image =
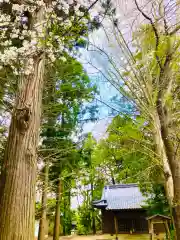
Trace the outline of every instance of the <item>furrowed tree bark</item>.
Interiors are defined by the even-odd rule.
[[[42,196],[42,204],[40,220],[39,227],[38,240],[43,240],[45,239],[46,223],[47,204],[47,196],[48,180],[49,166],[47,162],[45,164],[43,175],[44,173],[43,177],[43,181]]]
[[[0,240],[30,240],[34,239],[35,215],[35,194],[37,159],[37,148],[39,141],[39,133],[41,113],[43,87],[44,77],[45,55],[43,52],[34,52],[28,57],[33,59],[33,70],[31,74],[27,75],[21,75],[19,80],[17,93],[16,94],[14,107],[10,126],[8,139],[5,152],[5,156],[2,165],[2,170],[0,180]],[[30,13],[28,30],[36,30],[36,24],[45,20],[45,10],[46,6],[42,6],[34,13]],[[22,4],[26,1],[22,0],[23,1],[17,1],[18,4]],[[25,70],[28,66],[28,58],[26,61]],[[46,4],[50,5],[50,1]]]
[[[59,240],[59,238],[60,230],[59,232],[60,226],[60,209],[61,193],[61,181],[59,178],[57,186],[56,199],[56,205],[55,218],[54,225],[53,240]]]
[[[14,110],[12,114],[12,118],[9,133],[2,169],[0,181],[0,240],[32,240],[34,237],[34,232],[35,200],[36,169],[36,158],[37,160],[36,152],[38,141],[41,111],[41,105],[44,71],[44,54],[34,58],[34,73],[21,79],[18,88],[18,93],[16,98]]]

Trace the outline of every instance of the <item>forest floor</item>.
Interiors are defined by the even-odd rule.
[[[64,237],[60,237],[60,240],[115,240],[115,236],[105,235],[98,235],[94,236],[76,236]],[[127,235],[122,234],[118,236],[118,240],[149,240],[149,235],[147,234],[142,234],[144,235],[140,234],[132,235],[125,234]],[[50,240],[52,240],[52,238],[47,239]]]

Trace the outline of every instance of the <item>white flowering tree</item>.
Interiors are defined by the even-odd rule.
[[[0,0],[0,70],[5,70],[8,82],[8,73],[13,73],[17,88],[14,97],[10,128],[2,168],[0,183],[0,239],[15,240],[32,240],[34,237],[34,218],[36,171],[36,151],[39,140],[38,141],[41,113],[41,107],[45,64],[51,64],[58,57],[65,61],[63,53],[73,48],[74,41],[78,39],[82,34],[86,36],[88,31],[91,27],[89,13],[98,2],[98,0],[94,1],[82,0],[77,1],[69,0],[55,1],[49,0]]]

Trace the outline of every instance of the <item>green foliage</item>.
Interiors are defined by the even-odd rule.
[[[86,235],[90,233],[91,231],[91,217],[90,210],[85,207],[86,206],[82,206],[78,209],[78,213],[76,214],[77,228],[77,234],[80,235]]]
[[[49,170],[49,182],[50,190],[56,192],[58,181],[60,180],[62,185],[60,210],[61,214],[61,232],[65,235],[70,234],[72,226],[72,212],[70,208],[71,206],[71,192],[73,177],[76,173],[80,156],[76,145],[72,140],[71,136],[75,132],[80,120],[82,116],[81,110],[85,101],[91,101],[96,91],[96,86],[90,83],[90,80],[87,75],[82,66],[79,62],[69,55],[65,54],[66,62],[61,59],[56,60],[53,66],[47,66],[46,73],[46,81],[43,100],[43,122],[41,130],[41,135],[43,139],[42,145],[40,151],[41,157],[45,159],[45,164],[50,165]],[[52,212],[56,211],[51,208],[51,214],[47,217],[52,220],[53,220]],[[53,208],[56,207],[54,203]]]
[[[75,216],[76,217],[77,227],[77,234],[79,235],[83,235],[92,234],[92,224],[91,226],[92,220],[92,210],[91,205],[87,206],[85,202],[78,208],[78,209]],[[94,216],[95,214],[96,229],[97,231],[101,229],[101,224],[99,224],[99,222],[100,214],[98,210],[96,210]]]
[[[82,198],[83,196],[83,201],[82,205],[78,207],[78,209],[76,213],[77,231],[78,234],[91,234],[95,232],[101,228],[100,220],[99,211],[95,209],[93,209],[92,205],[92,201],[95,200],[100,199],[104,185],[104,181],[99,175],[99,173],[93,161],[93,157],[92,157],[94,149],[95,149],[97,144],[95,140],[92,135],[92,134],[89,133],[83,142],[82,147],[80,151],[81,157],[81,159],[79,163],[79,174],[77,179],[77,183],[81,185],[76,187],[80,188],[80,191]]]
[[[35,218],[36,220],[40,219],[41,213],[41,203],[37,202],[36,201],[35,210]]]
[[[92,135],[92,134],[89,133],[87,137],[84,142],[82,149],[82,156],[83,162],[87,168],[91,168],[92,166],[92,162],[91,155],[96,145],[96,142]]]
[[[46,214],[48,219],[51,221],[54,219],[54,215],[56,203],[56,200],[52,198],[48,198],[47,205],[47,211],[46,209],[47,213]],[[42,206],[41,202],[36,202],[35,211],[35,216],[37,220],[39,220],[41,216],[40,213],[41,215],[41,210]]]
[[[174,140],[170,143],[176,148],[178,144],[179,137],[177,131],[179,124],[179,115],[177,112],[179,108],[178,94],[179,78],[180,78],[179,71],[179,65],[180,59],[179,55],[180,37],[176,34],[169,35],[162,34],[160,30],[158,34],[159,36],[158,47],[156,50],[156,37],[152,28],[150,24],[145,25],[141,26],[140,30],[134,34],[135,47],[137,47],[137,51],[135,56],[136,64],[132,67],[137,70],[138,74],[140,85],[137,83],[138,89],[136,89],[139,93],[139,96],[144,104],[145,104],[148,111],[142,111],[141,115],[142,114],[147,118],[145,119],[153,124],[151,117],[152,110],[156,106],[157,102],[158,92],[161,93],[162,101],[166,109],[167,114],[165,114],[168,119],[169,138]],[[130,77],[132,83],[137,81],[134,75],[133,78]],[[149,93],[145,97],[143,91]],[[129,72],[129,76],[133,75],[132,72]],[[135,94],[133,98],[136,98]],[[145,85],[142,84],[144,81]],[[140,89],[142,91],[138,91]]]
[[[147,188],[145,189],[144,190],[142,186],[141,189],[143,191],[145,191],[145,195],[148,196],[148,201],[147,199],[146,204],[145,208],[147,209],[147,214],[150,216],[157,214],[160,214],[168,216],[170,215],[170,208],[165,194],[165,190],[163,185],[161,184],[153,184],[147,191]]]
[[[49,236],[53,236],[54,228],[54,222],[51,221],[49,224],[48,233]]]
[[[89,79],[81,64],[72,57],[67,55],[66,56],[67,61],[57,60],[52,68],[47,68],[47,80],[44,95],[44,123],[42,127],[42,136],[44,137],[43,144],[46,149],[50,149],[51,154],[55,154],[52,159],[54,163],[51,168],[50,173],[52,180],[59,177],[57,171],[61,173],[63,166],[65,166],[72,169],[76,164],[76,162],[78,155],[76,152],[76,146],[70,138],[71,134],[75,131],[78,123],[81,116],[81,109],[83,105],[84,101],[91,101],[96,91],[96,86],[91,84]],[[60,151],[61,148],[64,151]]]
[[[72,226],[72,222],[74,211],[72,211],[71,206],[71,190],[72,186],[71,181],[72,177],[71,176],[65,177],[64,173],[63,175],[64,176],[63,185],[63,189],[61,199],[61,203],[60,210],[62,214],[61,219],[61,223],[62,227],[63,235],[70,235],[71,233]],[[68,171],[67,172],[68,174]]]
[[[149,181],[150,177],[153,171],[151,165],[154,159],[154,155],[148,152],[152,151],[153,146],[151,143],[151,136],[148,135],[148,127],[145,123],[143,118],[138,117],[134,118],[134,119],[127,115],[128,116],[118,116],[114,118],[108,129],[107,134],[108,134],[107,138],[100,141],[95,149],[93,153],[93,161],[95,165],[101,169],[99,174],[102,175],[102,172],[106,177],[106,181],[111,183],[128,182],[140,182]],[[157,166],[156,169],[157,170],[159,166]]]
[[[52,116],[57,119],[61,112],[61,116],[63,114],[64,119],[65,129],[67,129],[68,134],[72,131],[78,122],[81,111],[84,101],[91,101],[93,98],[93,96],[96,92],[96,86],[90,83],[90,80],[87,75],[80,63],[70,56],[66,55],[67,62],[63,62],[62,60],[57,60],[52,68],[47,68],[47,79],[44,97],[44,115]],[[48,94],[47,96],[47,91],[51,92],[51,98],[50,100]]]

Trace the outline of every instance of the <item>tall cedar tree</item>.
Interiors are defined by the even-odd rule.
[[[52,68],[48,69],[47,80],[44,95],[44,121],[42,133],[42,137],[44,138],[42,146],[45,150],[45,154],[55,155],[55,158],[45,156],[46,161],[45,163],[46,175],[48,172],[48,166],[50,162],[51,164],[50,172],[51,176],[50,180],[54,181],[56,196],[56,208],[55,215],[54,234],[53,238],[57,240],[59,236],[60,214],[60,202],[63,186],[61,179],[61,172],[69,167],[68,163],[73,165],[72,160],[76,155],[74,146],[69,138],[72,133],[76,129],[81,112],[81,108],[85,100],[87,101],[91,100],[96,92],[96,87],[91,84],[89,79],[81,64],[71,57],[66,55],[67,60],[64,64],[62,60],[57,60]],[[44,183],[42,199],[42,209],[39,233],[39,240],[41,240],[44,235],[44,230],[45,218],[46,206],[47,184],[48,176],[44,175]],[[68,170],[72,172],[72,169]],[[71,156],[69,160],[69,156]]]

